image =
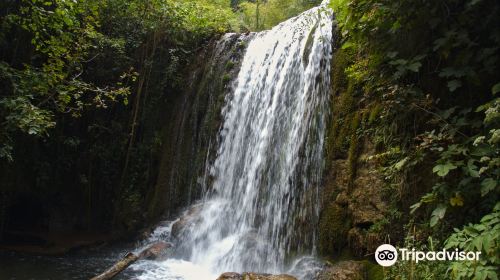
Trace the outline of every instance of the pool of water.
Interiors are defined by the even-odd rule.
[[[153,231],[149,237],[136,243],[122,244],[78,251],[61,256],[38,256],[14,252],[0,251],[0,280],[30,280],[89,279],[101,273],[129,252],[138,252],[145,248],[149,245],[158,241],[171,241],[170,232],[174,221],[164,223]],[[220,273],[214,273],[208,263],[197,263],[177,257],[174,253],[160,260],[141,260],[135,263],[121,273],[114,279],[121,280],[129,279],[144,280],[216,280]],[[317,259],[310,257],[302,257],[293,262],[286,272],[305,280],[312,278],[322,265]]]
[[[0,251],[0,279],[5,280],[29,280],[34,279],[38,280],[67,279],[88,279],[99,274],[123,256],[128,250],[127,246],[121,247],[110,247],[97,250],[76,252],[61,256],[37,256],[12,252]],[[138,272],[133,270],[128,270],[115,279],[134,279]]]

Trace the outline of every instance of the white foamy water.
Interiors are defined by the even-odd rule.
[[[133,268],[144,272],[137,279],[216,279],[221,273],[230,271],[239,272],[293,273],[299,277],[307,278],[309,264],[315,263],[310,257],[295,261],[288,259],[290,255],[315,255],[316,226],[318,217],[318,187],[321,176],[326,115],[328,108],[328,94],[330,87],[330,64],[332,53],[332,12],[323,6],[308,11],[281,24],[269,31],[256,33],[249,43],[238,76],[233,82],[233,92],[227,96],[222,113],[223,123],[218,138],[216,159],[206,167],[212,183],[208,186],[197,217],[190,225],[182,229],[175,243],[176,249],[171,258],[163,261],[141,261]],[[171,223],[154,235],[170,240]]]

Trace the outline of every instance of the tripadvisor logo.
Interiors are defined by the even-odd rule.
[[[394,265],[400,255],[400,260],[405,261],[414,261],[417,263],[420,261],[478,261],[480,257],[481,252],[470,252],[460,251],[457,249],[450,251],[446,249],[439,251],[430,251],[426,252],[422,251],[418,251],[414,249],[400,248],[398,250],[393,246],[389,244],[382,244],[376,250],[375,255],[375,259],[379,265],[386,267]]]
[[[375,253],[375,258],[378,264],[385,267],[394,265],[397,260],[398,255],[397,251],[395,247],[389,244],[383,244],[378,247]]]

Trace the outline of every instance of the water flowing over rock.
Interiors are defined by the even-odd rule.
[[[245,273],[241,274],[230,272],[229,273],[225,273],[220,276],[216,279],[219,280],[297,280],[297,278],[293,277],[294,276],[284,274],[276,275],[265,274]]]
[[[148,274],[168,270],[173,279],[178,276],[182,279],[214,279],[223,272],[232,271],[240,272],[249,271],[279,274],[285,272],[289,256],[314,255],[319,202],[319,187],[323,165],[323,150],[329,101],[333,14],[325,5],[312,9],[279,25],[271,30],[253,34],[242,61],[238,76],[231,83],[232,90],[225,98],[225,104],[222,110],[222,124],[216,144],[217,150],[212,160],[209,156],[203,184],[205,189],[202,203],[174,224],[177,258],[183,261],[168,261],[163,264],[166,268],[149,269]],[[182,266],[192,277],[171,273],[175,266]],[[198,275],[193,272],[200,268]],[[276,279],[294,279],[290,278],[271,278]]]
[[[195,262],[208,262],[218,270],[255,271],[278,272],[284,266],[284,258],[291,249],[300,250],[302,246],[312,249],[314,240],[313,226],[307,234],[301,234],[300,228],[317,219],[315,204],[317,197],[317,186],[320,176],[329,84],[329,59],[331,55],[331,15],[316,8],[284,23],[270,31],[257,34],[249,44],[238,76],[234,83],[234,92],[228,97],[223,112],[224,119],[217,156],[209,171],[214,180],[208,191],[206,199],[210,200],[202,210],[202,221],[183,239],[183,244],[192,248],[189,258]],[[307,63],[302,60],[305,52],[309,53]]]

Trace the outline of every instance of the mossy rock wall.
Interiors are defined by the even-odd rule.
[[[372,226],[384,219],[387,209],[387,200],[383,195],[384,183],[378,171],[380,167],[376,163],[366,160],[377,152],[370,139],[361,136],[360,130],[377,114],[374,104],[366,105],[362,102],[361,91],[353,86],[346,75],[345,70],[354,56],[341,48],[334,52],[332,63],[332,87],[331,112],[326,143],[326,167],[322,189],[321,210],[319,228],[319,251],[323,256],[334,259],[347,249],[351,255],[360,257],[375,250],[383,236],[371,231]]]
[[[238,34],[227,34],[220,41],[199,54],[187,71],[190,75],[185,82],[185,90],[181,93],[175,95],[169,103],[168,112],[165,117],[165,124],[162,129],[162,139],[161,156],[158,176],[154,187],[148,194],[149,216],[156,217],[164,212],[168,215],[175,214],[179,209],[188,205],[194,200],[199,199],[204,185],[209,184],[210,179],[205,173],[206,164],[214,159],[218,133],[222,120],[221,112],[226,96],[230,91],[232,85],[231,83],[239,71],[240,64],[246,48],[246,43],[250,37]]]

